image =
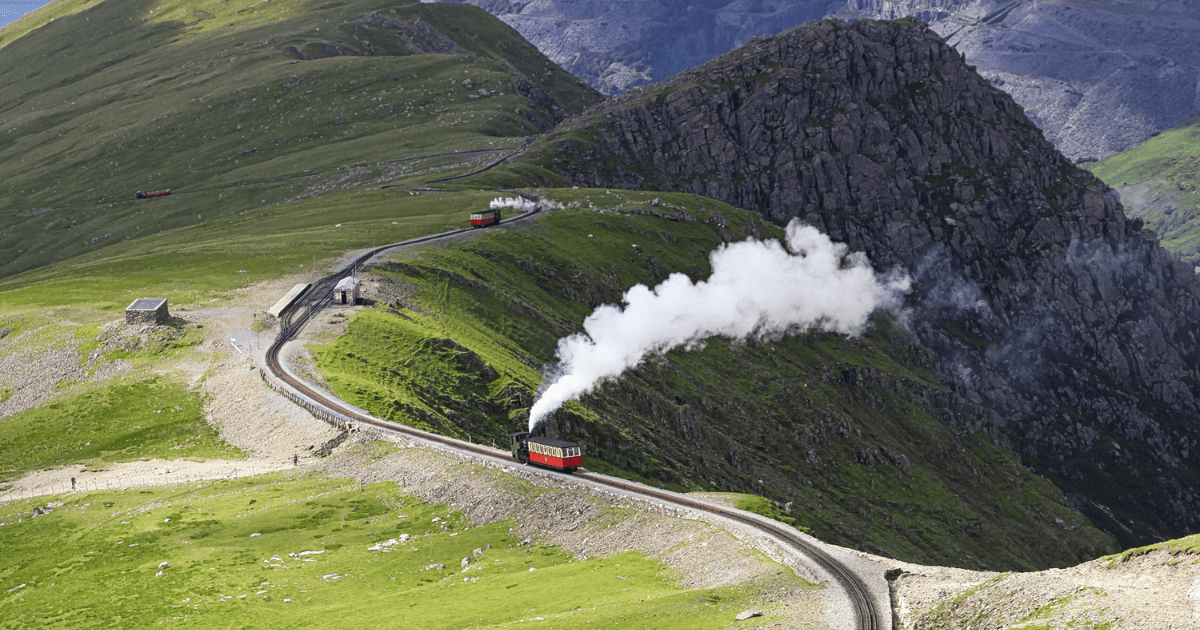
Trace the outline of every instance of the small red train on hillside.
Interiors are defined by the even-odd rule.
[[[533,464],[549,468],[571,472],[582,466],[581,448],[578,444],[546,437],[534,436],[527,432],[518,432],[510,435],[513,458],[523,464]]]
[[[478,228],[498,224],[501,220],[501,213],[499,209],[491,209],[472,213],[470,219],[470,223],[473,228]]]
[[[135,195],[136,199],[145,199],[170,195],[170,189],[159,189],[161,190],[145,191],[137,191]]]

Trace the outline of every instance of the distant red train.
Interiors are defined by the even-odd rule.
[[[170,189],[159,189],[161,190],[145,191],[137,191],[135,195],[136,199],[144,199],[165,196],[170,195]]]
[[[510,435],[513,457],[522,464],[532,464],[568,472],[572,472],[582,466],[581,447],[575,443],[550,438],[534,436],[527,432],[519,432]]]
[[[473,228],[478,228],[498,224],[501,220],[501,213],[499,209],[488,210],[472,213],[470,219],[470,223]]]

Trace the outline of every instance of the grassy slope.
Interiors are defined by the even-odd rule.
[[[1163,132],[1135,148],[1087,166],[1106,183],[1121,192],[1127,213],[1143,219],[1148,228],[1155,230],[1163,245],[1183,260],[1200,265],[1200,194],[1196,190],[1200,182],[1200,122],[1190,121]]]
[[[662,628],[724,628],[738,605],[753,594],[732,589],[687,590],[675,584],[663,565],[636,552],[582,561],[552,547],[518,545],[505,521],[469,528],[460,514],[443,505],[429,506],[399,494],[390,482],[360,486],[341,480],[264,477],[128,492],[98,492],[60,497],[63,504],[47,515],[29,519],[34,504],[25,500],[0,506],[0,572],[7,592],[0,591],[5,627],[151,627],[166,621],[185,621],[205,627],[302,627],[500,628],[524,619],[546,618],[538,627],[571,628],[635,621]],[[478,581],[464,583],[459,560],[472,556],[481,569],[465,573]],[[408,542],[373,551],[367,548],[407,533],[413,536]],[[300,551],[324,551],[300,557]],[[156,578],[161,562],[169,563]]]
[[[882,321],[861,340],[812,333],[763,343],[708,342],[702,350],[657,357],[558,414],[556,431],[586,444],[586,466],[677,488],[736,491],[765,495],[780,505],[791,501],[797,524],[827,540],[907,559],[972,567],[1027,568],[1069,564],[1112,548],[1111,542],[1068,508],[1052,485],[1022,468],[1013,452],[978,435],[959,439],[933,415],[948,412],[937,405],[941,387],[909,346],[904,332]],[[477,440],[497,439],[523,426],[541,366],[552,362],[556,338],[573,333],[596,305],[615,302],[635,282],[655,284],[677,270],[698,278],[708,274],[706,253],[725,240],[780,232],[753,215],[713,201],[682,195],[659,195],[700,220],[676,222],[652,216],[569,210],[551,213],[532,227],[498,231],[446,248],[399,254],[374,271],[417,288],[415,299],[364,311],[349,322],[347,334],[315,351],[320,369],[339,394],[383,417]],[[564,202],[671,214],[673,210],[649,205],[650,193],[562,190],[549,193]]]
[[[31,331],[35,333],[24,345],[37,344],[46,347],[78,346],[83,358],[98,348],[99,324],[121,317],[121,311],[135,297],[151,295],[169,298],[172,310],[178,313],[221,304],[231,290],[253,281],[309,270],[315,253],[323,267],[346,251],[460,227],[469,208],[485,207],[495,193],[473,192],[412,196],[403,191],[334,192],[316,200],[304,200],[198,226],[182,228],[153,237],[110,247],[104,257],[81,257],[0,281],[0,329],[14,336]],[[155,370],[188,352],[200,338],[197,330],[183,330],[177,339],[155,342],[132,353],[109,350],[103,360],[131,360],[136,371],[118,382],[94,384],[60,383],[61,396],[40,407],[0,420],[0,479],[36,468],[72,463],[125,461],[154,456],[233,457],[239,453],[224,450],[201,414],[199,398],[173,379],[156,375]],[[187,408],[187,413],[152,415],[155,409],[170,409],[177,405]],[[6,375],[0,374],[0,396],[11,396]],[[45,441],[45,434],[72,438]],[[264,296],[264,304],[279,296]]]
[[[325,44],[363,47],[353,21],[385,6],[363,0],[340,3],[158,3],[141,0],[123,5],[102,2],[77,11],[60,2],[48,7],[64,16],[39,25],[21,21],[0,33],[0,149],[0,218],[0,248],[20,254],[0,270],[0,309],[6,326],[18,331],[68,317],[88,325],[114,318],[133,296],[161,295],[186,308],[198,307],[251,280],[279,277],[352,249],[459,226],[466,211],[491,197],[478,191],[417,198],[397,189],[364,191],[362,183],[383,181],[408,188],[471,166],[465,159],[405,159],[445,152],[517,145],[537,127],[518,111],[530,103],[505,89],[517,75],[492,55],[502,54],[574,112],[595,97],[490,18],[475,9],[395,5],[397,19],[455,22],[444,31],[477,56],[406,55],[375,30],[369,34],[390,56],[298,60],[283,50]],[[763,345],[711,343],[704,351],[647,364],[624,381],[562,414],[561,429],[588,442],[590,466],[680,487],[739,489],[794,503],[798,523],[832,540],[904,557],[971,566],[1046,566],[1094,554],[1108,543],[1076,518],[1049,486],[1017,466],[1010,453],[983,440],[961,445],[934,419],[938,387],[907,348],[902,334],[882,327],[861,343],[821,335]],[[341,392],[371,409],[455,435],[494,436],[521,424],[541,366],[552,358],[555,338],[573,331],[595,304],[615,301],[633,281],[656,282],[674,268],[698,277],[708,270],[704,253],[722,239],[773,229],[716,202],[665,196],[702,217],[701,204],[742,221],[736,229],[642,217],[562,213],[532,233],[510,232],[471,245],[426,252],[392,270],[419,285],[426,312],[364,314],[322,359]],[[134,189],[169,185],[178,195],[141,203],[128,201]],[[714,445],[699,458],[687,457],[687,439]],[[837,382],[875,373],[885,376],[855,388]],[[903,472],[885,453],[909,458],[912,477]],[[762,373],[774,378],[729,380],[728,373]],[[480,86],[497,92],[490,98],[468,99]],[[595,191],[564,191],[561,198],[599,196]],[[633,256],[630,241],[643,244],[648,256]],[[797,397],[796,381],[814,388]],[[416,356],[399,370],[396,356]],[[42,55],[71,63],[44,64]]]
[[[72,13],[59,2],[7,27],[0,36],[0,151],[8,157],[0,162],[0,249],[13,254],[0,261],[1,277],[174,227],[196,224],[323,191],[350,181],[394,179],[421,166],[399,161],[416,156],[519,146],[525,135],[539,132],[528,100],[510,89],[519,76],[530,77],[572,113],[600,98],[594,92],[552,64],[506,25],[470,5],[426,5],[382,0],[318,1],[267,4],[251,0],[188,2],[136,0],[129,2],[100,2]],[[375,12],[396,23],[431,25],[467,52],[463,55],[410,54],[402,37],[364,20]],[[301,60],[286,51],[325,44],[362,53],[369,35],[379,56],[339,56]],[[171,198],[133,203],[135,189],[172,188]],[[491,97],[471,99],[483,88]]]
[[[420,157],[434,154],[516,146],[537,128],[527,100],[509,88],[526,75],[574,112],[597,97],[547,61],[507,26],[473,7],[412,5],[402,2],[298,3],[214,2],[55,3],[0,31],[0,213],[0,248],[12,255],[0,259],[0,337],[39,330],[22,345],[79,346],[83,356],[97,346],[98,325],[116,318],[134,297],[166,296],[176,311],[209,306],[233,288],[310,269],[315,256],[325,264],[345,251],[459,227],[466,209],[487,204],[487,192],[413,197],[404,189],[469,168],[503,153],[463,157]],[[86,461],[117,461],[155,455],[210,455],[222,452],[198,410],[200,402],[177,382],[154,373],[176,355],[145,348],[136,360],[136,372],[117,385],[61,383],[54,402],[0,421],[0,443],[5,477],[38,467]],[[374,10],[400,25],[429,24],[468,52],[464,55],[411,54],[390,31],[359,23]],[[381,56],[343,56],[299,61],[287,49],[308,50],[341,39],[364,49],[368,34]],[[140,415],[161,395],[193,411],[152,424]],[[137,203],[128,200],[135,188],[171,186],[173,196]],[[43,445],[31,427],[55,436],[67,432],[91,437]],[[0,399],[14,395],[9,379],[0,373]],[[387,190],[363,190],[363,182],[389,182]],[[482,88],[493,96],[470,99]]]
[[[205,422],[200,395],[187,390],[178,383],[162,377],[145,377],[85,388],[79,392],[0,421],[0,482],[33,470],[69,463],[95,464],[146,458],[240,458],[241,454],[221,441],[216,430]]]

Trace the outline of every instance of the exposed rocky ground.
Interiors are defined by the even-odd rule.
[[[1023,627],[1056,630],[1075,628],[1141,629],[1200,628],[1200,562],[1194,552],[1175,554],[1162,549],[1126,558],[1105,558],[1074,567],[1033,573],[1011,573],[1001,574],[908,565],[895,584],[895,601],[900,622],[909,630],[940,629],[1000,630]]]
[[[623,94],[566,122],[530,148],[524,159],[561,174],[578,185],[694,192],[758,211],[775,220],[802,219],[867,256],[878,270],[904,269],[916,280],[908,313],[901,317],[921,345],[937,352],[939,374],[955,395],[944,421],[963,430],[1008,436],[1026,464],[1067,492],[1075,506],[1126,546],[1190,533],[1200,527],[1200,497],[1191,488],[1200,466],[1197,423],[1200,411],[1191,388],[1200,380],[1196,338],[1200,320],[1200,286],[1191,267],[1175,261],[1137,221],[1128,221],[1112,191],[1058,153],[1012,99],[977,75],[939,35],[917,24],[826,21],[765,38],[660,84]]]
[[[101,362],[100,353],[107,350],[142,347],[152,337],[177,337],[180,331],[166,326],[138,326],[126,330],[122,322],[115,322],[104,327],[102,346],[84,358],[80,357],[79,346],[83,340],[76,338],[56,338],[53,343],[40,343],[48,336],[57,337],[56,333],[40,327],[0,339],[0,390],[8,393],[7,397],[0,395],[0,418],[11,416],[44,403],[71,390],[72,385],[104,381],[128,372],[131,368],[129,361],[122,359]]]

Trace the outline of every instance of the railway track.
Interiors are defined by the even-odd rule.
[[[278,355],[281,350],[309,320],[331,301],[334,286],[344,278],[353,274],[367,261],[383,252],[397,248],[430,242],[473,231],[466,228],[376,248],[354,260],[345,268],[315,283],[290,307],[281,314],[281,331],[266,353],[266,366],[273,376],[315,403],[348,420],[446,447],[516,464],[515,460],[500,451],[427,432],[376,418],[362,412],[333,396],[320,391],[284,370]],[[776,540],[801,552],[829,574],[847,596],[851,604],[855,630],[883,630],[875,604],[866,584],[845,565],[820,548],[806,540],[791,528],[728,509],[698,501],[674,493],[657,490],[595,473],[578,471],[573,475],[596,484],[691,510],[719,515],[773,536]],[[525,220],[541,212],[540,206],[531,212],[503,221],[502,225]]]

